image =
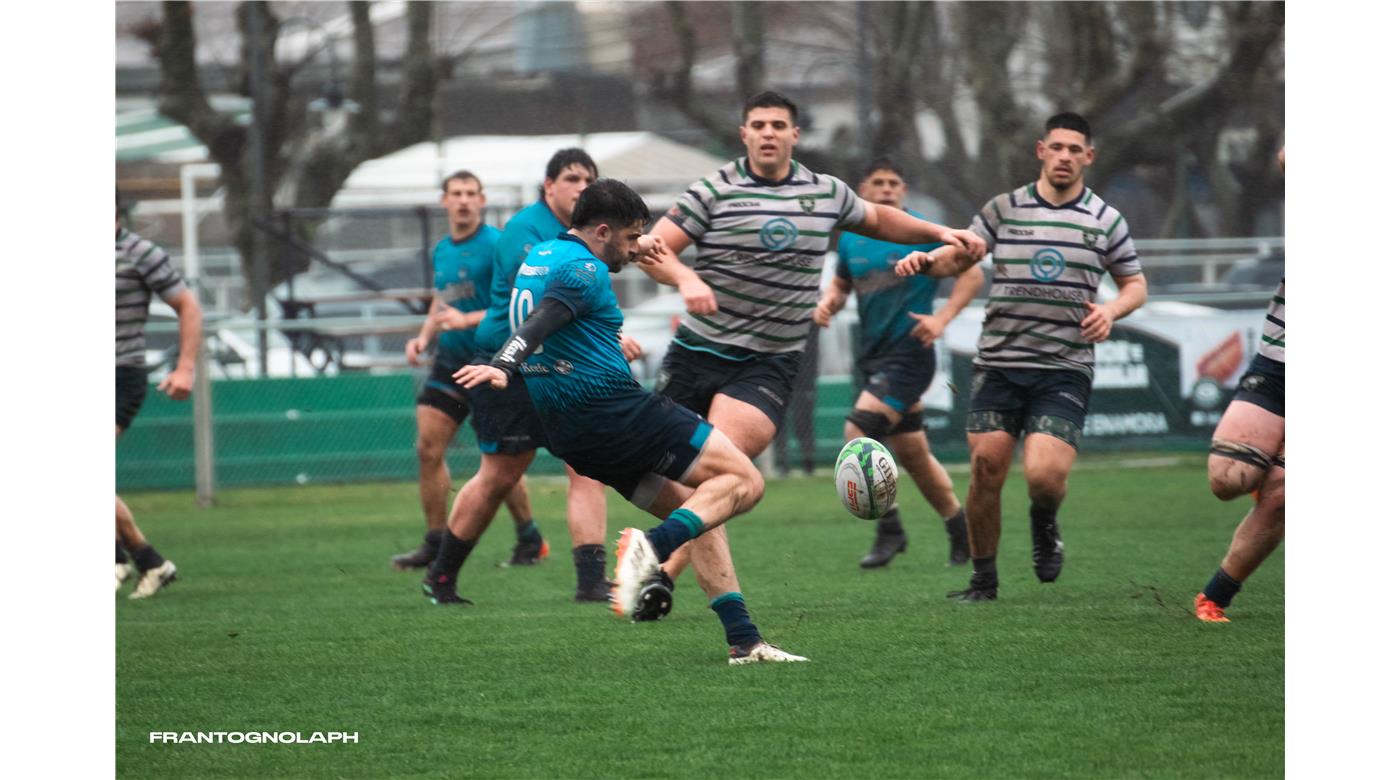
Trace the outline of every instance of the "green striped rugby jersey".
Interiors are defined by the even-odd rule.
[[[986,314],[974,364],[981,367],[1070,369],[1093,377],[1094,347],[1080,336],[1080,325],[1106,271],[1117,277],[1141,274],[1141,266],[1125,220],[1119,212],[1086,187],[1081,197],[1057,208],[1040,197],[1033,183],[989,200],[969,228],[985,240],[995,268]]]
[[[165,251],[150,241],[124,228],[117,228],[115,245],[115,364],[121,366],[145,366],[145,328],[148,316],[148,309],[153,293],[168,303],[172,303],[187,289]]]
[[[820,292],[820,279],[832,232],[856,227],[864,220],[866,205],[847,184],[832,176],[815,173],[793,160],[788,177],[776,182],[753,175],[742,157],[691,185],[666,214],[694,243],[698,251],[694,271],[713,289],[719,309],[714,315],[685,314],[681,337],[690,337],[689,345],[733,358],[748,353],[786,353],[803,349]]]
[[[1277,361],[1281,363],[1285,362],[1285,291],[1284,280],[1281,279],[1277,289],[1267,308],[1258,353],[1263,356]]]

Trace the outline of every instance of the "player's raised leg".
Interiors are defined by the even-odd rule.
[[[429,568],[422,587],[426,596],[436,604],[471,604],[457,593],[456,583],[460,570],[507,495],[518,482],[534,458],[534,449],[518,454],[483,454],[480,469],[457,494],[450,514],[439,554]]]

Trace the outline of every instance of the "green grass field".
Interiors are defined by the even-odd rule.
[[[475,607],[433,607],[418,593],[418,575],[390,571],[387,556],[416,544],[422,531],[414,484],[228,491],[214,510],[196,511],[189,493],[125,495],[147,535],[180,569],[180,580],[144,603],[116,598],[117,775],[131,777],[1211,777],[1279,777],[1284,771],[1284,565],[1280,550],[1236,599],[1230,625],[1202,625],[1190,613],[1191,599],[1212,573],[1246,504],[1217,502],[1207,491],[1203,462],[1152,469],[1091,468],[1075,472],[1062,518],[1067,559],[1059,582],[1041,586],[1031,572],[1024,483],[1014,476],[1006,490],[1000,602],[976,605],[950,604],[943,593],[966,583],[968,570],[944,568],[945,538],[911,484],[900,485],[911,548],[884,571],[857,568],[874,528],[844,513],[827,478],[775,481],[757,510],[730,525],[736,563],[753,616],[768,640],[813,659],[805,664],[728,667],[722,629],[690,576],[679,584],[675,611],[661,623],[630,625],[599,605],[575,605],[561,484],[538,479],[532,486],[535,511],[555,554],[537,568],[498,569],[514,540],[503,512],[464,569],[460,588]],[[148,744],[149,731],[355,731],[355,745]],[[609,532],[647,522],[638,511],[614,499]]]

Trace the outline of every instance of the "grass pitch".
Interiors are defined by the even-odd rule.
[[[972,605],[950,604],[943,593],[966,584],[968,568],[945,569],[946,538],[910,482],[900,486],[910,549],[885,570],[858,569],[874,526],[846,515],[826,478],[773,481],[758,509],[729,526],[737,565],[750,611],[768,640],[813,660],[806,664],[727,667],[721,627],[689,574],[679,585],[675,612],[659,623],[630,625],[599,604],[575,605],[561,482],[531,484],[536,517],[555,551],[538,567],[502,569],[514,537],[504,511],[466,565],[459,588],[475,607],[434,607],[417,591],[420,575],[390,571],[388,556],[417,544],[423,528],[414,484],[228,491],[214,510],[195,511],[190,494],[125,495],[147,535],[180,569],[180,579],[153,600],[116,599],[117,775],[135,777],[1277,777],[1284,772],[1284,562],[1281,550],[1248,582],[1223,625],[1201,624],[1190,613],[1191,599],[1214,570],[1247,503],[1222,504],[1208,494],[1203,463],[1149,469],[1097,468],[1089,461],[1074,473],[1062,517],[1067,563],[1058,583],[1041,586],[1031,572],[1025,484],[1014,475],[1005,492],[1000,602]],[[355,745],[148,744],[150,731],[349,731],[360,733]],[[608,534],[647,519],[613,495]]]

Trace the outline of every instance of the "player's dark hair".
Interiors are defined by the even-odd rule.
[[[1086,144],[1092,140],[1091,130],[1089,122],[1079,114],[1071,112],[1065,112],[1054,115],[1047,120],[1045,128],[1046,134],[1055,129],[1066,129],[1084,134]]]
[[[891,159],[886,157],[883,157],[875,159],[868,164],[861,174],[859,180],[863,181],[878,171],[887,170],[893,172],[901,178],[907,181],[907,177],[902,168]]]
[[[483,186],[481,180],[473,173],[465,169],[461,169],[452,173],[443,179],[442,184],[442,191],[447,194],[449,183],[455,180],[472,181],[476,181],[480,189]]]
[[[571,165],[580,165],[587,169],[596,180],[598,173],[598,169],[594,161],[588,153],[580,148],[565,148],[557,151],[550,159],[546,168],[546,178],[551,180],[557,179],[562,172]]]
[[[750,97],[745,101],[741,117],[741,122],[746,122],[749,114],[754,108],[785,108],[790,114],[793,126],[799,126],[799,111],[797,105],[785,96],[775,91],[763,91]]]
[[[582,191],[571,217],[571,228],[580,228],[604,222],[615,230],[639,222],[645,224],[650,218],[650,211],[641,197],[627,185],[617,179],[598,179]]]

